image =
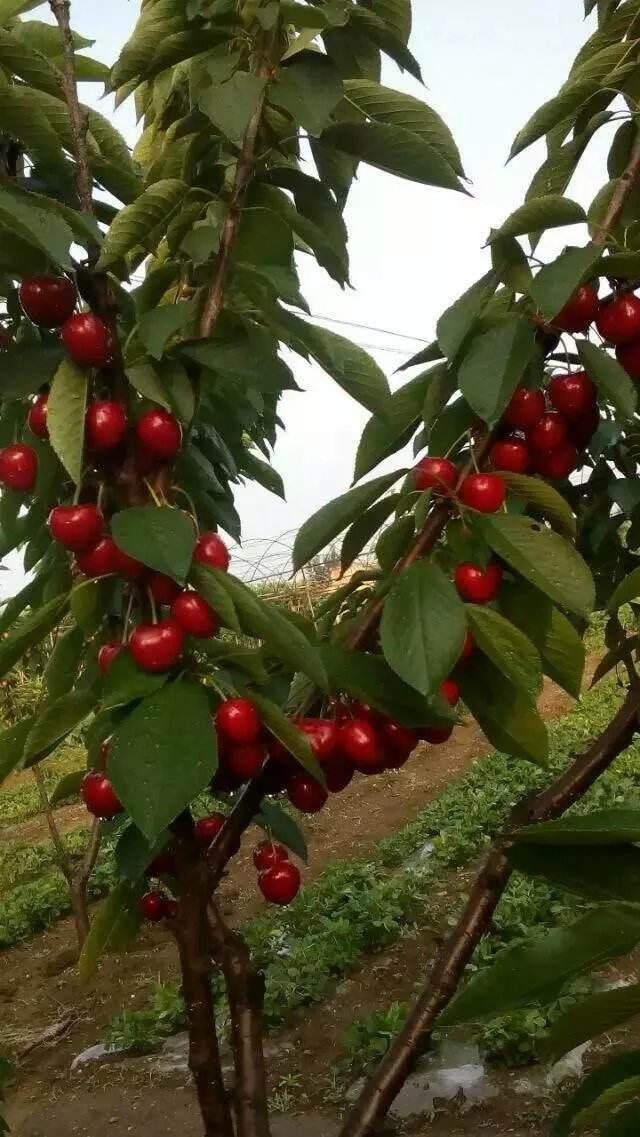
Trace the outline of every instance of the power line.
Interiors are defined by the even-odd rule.
[[[313,314],[313,318],[322,320],[375,333],[402,339],[416,341],[426,345],[430,342],[422,337],[393,331],[386,329],[363,324],[322,315]]]

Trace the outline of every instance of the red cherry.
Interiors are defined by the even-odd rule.
[[[146,871],[146,875],[152,877],[158,877],[164,875],[174,875],[176,866],[174,853],[169,849],[162,849],[154,858]]]
[[[453,733],[453,726],[439,727],[424,727],[421,731],[421,738],[425,741],[434,745],[439,745],[448,741]]]
[[[222,829],[226,821],[226,817],[220,813],[215,813],[211,815],[197,820],[195,824],[195,836],[201,846],[206,847],[210,846]]]
[[[566,375],[557,375],[552,378],[549,387],[550,400],[555,409],[567,419],[572,420],[578,419],[590,412],[596,401],[596,388],[590,378],[583,372],[576,372]]]
[[[105,644],[101,647],[98,653],[98,664],[102,673],[106,674],[114,660],[125,648],[125,644],[113,641]]]
[[[352,703],[351,714],[345,721],[350,721],[353,719],[363,719],[375,727],[379,726],[385,720],[383,715],[371,705],[361,701],[357,700]]]
[[[467,630],[465,634],[465,639],[459,661],[459,663],[463,663],[469,659],[475,650],[475,641],[471,632]]]
[[[545,477],[552,479],[566,479],[578,466],[578,453],[576,447],[570,442],[565,442],[561,447],[539,454],[536,460],[536,470]]]
[[[82,366],[102,368],[108,363],[112,350],[112,342],[108,327],[101,319],[92,313],[84,313],[71,316],[62,326],[61,335],[63,344],[70,357],[77,363]]]
[[[27,420],[28,425],[33,434],[42,439],[47,440],[49,436],[47,421],[47,414],[48,392],[36,397],[31,406],[28,413]]]
[[[66,548],[76,552],[81,552],[95,545],[103,533],[104,525],[103,515],[96,505],[90,504],[81,505],[65,505],[53,507],[49,516],[48,524],[52,537]]]
[[[261,718],[257,707],[251,700],[244,698],[233,698],[225,701],[218,708],[215,718],[216,727],[222,736],[230,742],[241,745],[253,742],[258,738],[261,728]]]
[[[146,451],[158,458],[165,460],[172,459],[179,451],[182,441],[182,432],[180,424],[173,414],[162,408],[154,408],[142,415],[136,426],[136,434],[139,442]]]
[[[418,732],[389,719],[381,726],[381,732],[383,743],[391,752],[391,756],[387,758],[387,768],[400,768],[391,760],[394,758],[403,759],[402,765],[413,752],[418,744],[419,740]]]
[[[85,418],[86,436],[88,445],[94,450],[103,451],[115,449],[119,447],[125,437],[127,429],[127,417],[123,406],[119,403],[112,400],[93,401],[88,407]]]
[[[458,478],[458,471],[456,465],[447,458],[435,457],[427,457],[420,461],[414,469],[415,483],[417,489],[421,491],[432,489],[438,495],[445,495],[456,486]]]
[[[115,544],[110,536],[103,536],[96,544],[87,550],[77,554],[75,560],[76,566],[87,577],[94,578],[115,573],[117,561]]]
[[[335,756],[338,745],[338,728],[335,722],[330,720],[306,718],[299,721],[297,725],[308,737],[314,754],[320,763],[328,762]]]
[[[632,293],[624,293],[609,301],[600,305],[596,319],[596,327],[604,340],[616,346],[629,343],[640,336],[640,299]]]
[[[378,731],[370,722],[361,718],[355,718],[339,727],[339,745],[341,753],[361,772],[377,772],[384,767],[384,755]]]
[[[181,591],[180,586],[168,576],[159,572],[152,572],[146,580],[146,585],[149,590],[156,604],[168,606],[172,604]]]
[[[514,392],[504,413],[504,421],[510,426],[522,430],[528,430],[539,422],[545,410],[545,396],[541,390],[530,390],[523,386],[519,386]]]
[[[632,379],[636,380],[640,380],[640,339],[635,339],[627,344],[619,346],[616,350],[616,358]]]
[[[448,678],[439,685],[439,692],[443,697],[451,706],[455,706],[459,702],[461,693],[459,684],[453,678]]]
[[[33,323],[46,327],[55,327],[64,324],[73,314],[77,298],[76,287],[70,279],[64,276],[37,276],[24,278],[19,289],[19,299],[24,313]]]
[[[172,667],[180,657],[183,645],[183,633],[173,619],[164,619],[155,624],[140,624],[134,629],[129,641],[129,649],[136,664],[143,670],[151,672],[162,672]]]
[[[288,780],[287,791],[290,802],[301,812],[307,814],[313,814],[319,812],[324,806],[328,798],[328,793],[313,777],[305,775],[297,775]]]
[[[150,922],[155,923],[159,923],[168,916],[168,908],[167,899],[164,894],[156,890],[148,892],[139,899],[139,909],[145,919]]]
[[[37,480],[38,466],[38,460],[37,455],[33,448],[25,444],[17,443],[8,446],[0,451],[0,481],[8,488],[23,492],[32,490]]]
[[[110,819],[123,812],[123,807],[116,795],[108,777],[102,771],[92,770],[85,775],[81,783],[80,794],[89,813],[96,817],[103,819]]]
[[[522,474],[527,472],[531,462],[529,449],[525,441],[517,438],[509,438],[495,443],[491,449],[490,454],[491,464],[495,470]]]
[[[464,505],[482,513],[492,513],[498,511],[504,503],[506,496],[506,487],[502,478],[495,474],[473,474],[465,478],[460,488],[460,497]]]
[[[585,284],[579,288],[557,315],[550,323],[557,330],[570,333],[576,333],[585,332],[594,320],[599,310],[599,302],[597,289],[592,284]]]
[[[242,783],[248,781],[257,776],[263,766],[266,754],[264,746],[260,743],[251,743],[240,746],[233,747],[226,752],[224,758],[225,765],[229,772],[233,775]]]
[[[253,861],[256,868],[260,873],[266,871],[277,865],[289,862],[289,854],[286,848],[280,844],[265,840],[256,847],[253,853]]]
[[[280,905],[288,905],[299,892],[301,885],[301,875],[299,869],[292,862],[286,862],[270,868],[259,877],[259,888],[267,901]]]
[[[531,446],[537,451],[548,451],[556,449],[566,441],[567,435],[567,425],[563,417],[555,412],[547,412],[530,432],[528,438]]]
[[[224,542],[215,532],[204,532],[198,539],[194,553],[194,561],[225,571],[229,569],[230,559],[230,554]]]
[[[125,552],[114,542],[115,572],[124,579],[129,580],[138,580],[144,575],[147,570],[145,565]]]
[[[495,562],[489,563],[485,568],[470,562],[463,562],[456,567],[455,574],[455,584],[460,597],[467,602],[478,604],[486,604],[494,600],[500,589],[503,575],[501,567]]]
[[[326,763],[323,767],[327,788],[330,793],[335,794],[342,792],[351,782],[355,773],[355,769],[352,763],[341,757],[334,757]]]
[[[578,449],[582,449],[588,445],[599,426],[600,422],[600,414],[597,407],[593,407],[590,412],[581,418],[570,423],[569,430],[570,439]]]
[[[206,601],[195,592],[186,590],[180,593],[174,601],[170,613],[185,634],[200,638],[208,638],[214,636],[219,628],[220,622],[216,614]]]

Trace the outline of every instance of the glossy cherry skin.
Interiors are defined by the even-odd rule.
[[[352,763],[340,756],[331,759],[323,765],[323,772],[325,776],[326,784],[328,791],[332,794],[341,793],[352,781],[355,773],[355,769]]]
[[[77,299],[76,287],[70,279],[64,276],[36,276],[23,278],[19,291],[19,298],[24,313],[33,323],[45,327],[56,327],[65,323],[73,314]]]
[[[459,684],[455,679],[449,678],[440,683],[439,688],[439,692],[446,701],[452,706],[456,706],[460,699],[461,693]]]
[[[569,434],[571,442],[580,450],[588,445],[600,424],[600,414],[596,405],[592,410],[582,417],[570,423],[569,428]]]
[[[301,813],[312,814],[319,812],[324,806],[328,798],[328,792],[311,776],[301,774],[293,777],[288,781],[287,792],[290,801]]]
[[[71,316],[62,326],[61,337],[64,347],[71,358],[81,366],[101,368],[107,364],[111,356],[112,350],[112,343],[109,330],[104,322],[98,317],[92,313],[83,313]]]
[[[567,424],[564,418],[556,412],[547,412],[529,433],[528,438],[531,447],[536,451],[548,451],[556,449],[567,440]]]
[[[453,726],[449,726],[437,727],[434,726],[421,728],[421,738],[425,741],[433,745],[439,745],[443,744],[449,740],[453,732]]]
[[[168,606],[172,604],[176,598],[181,592],[180,586],[168,576],[159,572],[152,572],[146,579],[146,586],[150,591],[155,603],[161,606],[163,605]]]
[[[147,570],[144,564],[128,554],[114,543],[115,561],[115,570],[119,576],[127,580],[138,580],[142,578]]]
[[[445,495],[456,487],[458,476],[457,466],[447,458],[437,457],[426,457],[417,464],[414,470],[415,484],[417,489],[421,491],[432,489],[436,495]]]
[[[260,873],[266,871],[277,865],[289,862],[289,854],[286,848],[280,844],[265,840],[258,845],[254,850],[253,855],[253,861],[256,868]]]
[[[579,288],[557,315],[550,323],[554,328],[564,332],[573,333],[585,332],[595,319],[600,307],[597,289],[592,284],[585,284]]]
[[[116,547],[111,537],[107,535],[100,538],[97,544],[76,555],[75,562],[79,570],[87,577],[95,578],[115,573],[117,564]]]
[[[308,737],[313,751],[319,762],[323,764],[331,760],[336,754],[338,746],[338,728],[335,722],[330,720],[306,718],[299,721],[297,725]]]
[[[539,454],[536,460],[536,470],[545,477],[552,479],[563,479],[569,476],[578,466],[578,452],[572,442],[568,441],[554,450]]]
[[[248,781],[257,776],[263,766],[266,755],[265,747],[259,742],[254,742],[239,746],[231,747],[225,752],[224,759],[225,768],[241,783]]]
[[[208,847],[215,839],[222,829],[226,821],[226,817],[220,813],[215,813],[211,815],[197,820],[195,824],[195,834],[198,841],[203,847]]]
[[[284,906],[288,905],[297,895],[301,886],[301,875],[299,869],[291,861],[274,866],[259,876],[259,888],[267,901]]]
[[[595,405],[596,399],[596,389],[591,379],[583,372],[575,372],[567,375],[557,375],[552,378],[549,387],[550,400],[555,409],[563,415],[566,420],[574,421],[589,413]]]
[[[339,748],[344,757],[351,762],[360,772],[376,772],[384,767],[384,755],[378,730],[367,720],[359,718],[355,718],[339,727]]]
[[[517,387],[503,415],[504,422],[515,429],[527,430],[535,426],[545,412],[545,396],[541,390],[530,390],[523,386]]]
[[[168,915],[169,911],[167,899],[164,894],[156,890],[153,890],[148,892],[139,899],[139,908],[141,913],[146,920],[152,923],[158,923],[165,919]]]
[[[385,748],[395,757],[406,761],[419,743],[419,736],[418,732],[389,719],[382,724],[380,731]],[[388,755],[386,763],[388,768],[399,768],[396,764],[390,761]]]
[[[108,777],[101,771],[94,770],[88,772],[84,777],[81,784],[80,793],[81,797],[84,802],[89,813],[96,817],[107,820],[114,817],[123,812],[123,807],[116,795]]]
[[[596,320],[596,327],[604,340],[616,346],[629,343],[640,336],[640,299],[632,293],[625,293],[618,296],[611,301],[600,305]]]
[[[171,849],[162,849],[154,858],[146,871],[146,876],[157,877],[164,875],[174,875],[176,867],[175,857]]]
[[[118,402],[111,400],[96,400],[89,405],[85,418],[86,439],[90,448],[97,451],[106,451],[117,449],[124,440],[127,429],[127,419],[124,407]]]
[[[223,540],[214,532],[204,532],[198,539],[194,553],[194,561],[224,571],[228,570],[230,562],[230,554]]]
[[[233,698],[225,701],[218,707],[215,717],[216,727],[225,740],[238,745],[243,745],[256,741],[261,731],[261,718],[257,707],[251,700],[244,698]]]
[[[0,451],[0,482],[10,489],[23,492],[31,491],[34,487],[37,479],[38,469],[38,460],[36,452],[30,446],[20,443],[16,443],[6,447]]]
[[[636,380],[640,380],[640,339],[635,339],[627,344],[620,346],[616,349],[616,358],[632,379]]]
[[[490,450],[490,461],[493,468],[498,471],[510,472],[522,474],[527,472],[531,464],[531,458],[529,448],[526,442],[521,439],[514,438],[497,441]]]
[[[464,480],[460,488],[460,497],[464,505],[479,512],[486,513],[492,513],[498,511],[503,505],[506,498],[506,487],[502,478],[496,474],[479,474],[471,474]]]
[[[363,719],[375,727],[380,726],[385,719],[384,715],[371,705],[359,700],[355,700],[351,707],[351,714],[347,717],[345,721],[350,721],[353,719]]]
[[[179,660],[183,646],[183,633],[174,620],[166,619],[154,624],[139,624],[132,633],[129,642],[129,649],[136,664],[143,670],[151,672],[160,672],[168,670]]]
[[[31,406],[28,413],[27,420],[28,425],[33,434],[40,439],[47,440],[49,436],[47,420],[47,414],[48,392],[36,397]]]
[[[206,601],[194,591],[184,590],[177,596],[172,605],[171,612],[172,617],[179,625],[185,634],[200,638],[208,638],[214,636],[219,628],[220,622],[216,614]]]
[[[104,518],[99,508],[94,504],[59,505],[52,509],[48,521],[49,528],[53,539],[72,551],[77,552],[82,552],[95,545],[102,535],[104,527]]]
[[[121,651],[125,650],[126,645],[120,642],[113,641],[102,645],[98,653],[98,663],[100,670],[103,674],[107,673],[115,658],[119,655]]]
[[[172,459],[179,451],[182,441],[182,432],[180,424],[174,415],[162,408],[155,408],[145,412],[138,421],[136,427],[136,434],[139,442],[144,449],[155,457],[166,461]]]
[[[463,562],[456,567],[455,574],[455,582],[457,590],[461,598],[469,603],[486,604],[492,601],[498,595],[502,582],[503,575],[501,567],[495,562],[489,563],[485,568],[470,562]]]
[[[471,657],[475,649],[475,641],[471,631],[466,630],[462,651],[460,656],[459,663],[464,663]]]

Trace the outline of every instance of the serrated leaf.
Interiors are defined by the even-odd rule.
[[[367,352],[344,337],[291,315],[288,322],[296,339],[324,370],[350,395],[373,414],[386,415],[390,394],[388,384],[383,372]]]
[[[565,846],[561,848],[529,844],[513,845],[509,852],[509,858],[516,869],[526,875],[546,880],[553,886],[564,892],[570,892],[590,901],[600,902],[623,901],[636,904],[640,896],[640,850],[633,846],[618,845],[599,848],[596,858],[588,859],[583,848]]]
[[[138,668],[128,650],[122,650],[111,663],[103,682],[101,704],[104,709],[126,706],[136,700],[150,696],[159,690],[167,681],[166,674],[144,672]]]
[[[232,598],[222,584],[216,571],[207,566],[194,563],[190,575],[190,581],[214,610],[220,619],[222,625],[237,633],[241,632],[240,620]]]
[[[303,524],[296,535],[293,552],[293,566],[296,571],[306,564],[325,548],[358,517],[384,494],[407,471],[397,471],[391,474],[384,475],[352,489],[324,506]]]
[[[148,234],[157,227],[167,224],[173,212],[182,201],[189,188],[184,182],[176,179],[164,179],[147,188],[136,200],[121,211],[112,224],[105,238],[101,252],[98,267],[104,269],[120,261],[137,246],[147,247]]]
[[[579,697],[581,689],[586,657],[585,645],[579,634],[565,615],[552,605],[548,598],[524,581],[513,582],[504,582],[500,592],[500,607],[511,622],[521,629],[535,646],[542,660],[544,671],[551,679],[575,698]]]
[[[63,269],[69,268],[71,264],[70,249],[73,239],[72,230],[63,219],[24,201],[5,189],[0,188],[0,228],[24,242],[46,256],[51,263]],[[4,95],[0,89],[0,98]]]
[[[514,157],[561,123],[570,121],[598,88],[598,82],[588,79],[567,84],[560,93],[540,106],[517,135],[511,148],[509,158]]]
[[[468,403],[479,417],[490,426],[494,426],[499,420],[532,356],[535,342],[535,330],[529,318],[519,316],[506,320],[473,339],[461,362],[458,375],[459,386]]]
[[[570,538],[574,538],[576,533],[576,521],[573,513],[565,498],[556,490],[541,479],[509,472],[501,472],[501,476],[510,492],[525,500],[543,515],[558,532]]]
[[[47,603],[23,616],[0,641],[0,679],[8,672],[26,651],[42,641],[63,616],[68,604],[68,595],[55,597]]]
[[[437,328],[438,343],[450,361],[455,358],[489,298],[495,291],[497,283],[496,274],[492,270],[477,281],[444,312],[438,321]]]
[[[580,358],[586,372],[607,399],[624,419],[632,419],[637,408],[638,397],[635,386],[622,366],[604,350],[585,340],[578,340],[577,345]]]
[[[69,733],[85,720],[95,707],[95,695],[91,692],[73,691],[63,695],[45,707],[38,717],[30,732],[25,744],[24,755],[25,762],[41,754],[64,739]]]
[[[88,373],[67,357],[57,369],[51,385],[47,406],[47,423],[51,445],[74,483],[78,485],[81,481],[84,444],[85,418],[88,386]]]
[[[431,186],[466,192],[453,168],[441,152],[418,135],[401,127],[393,126],[378,122],[354,123],[333,124],[320,136],[323,143],[375,167],[408,180]]]
[[[150,568],[169,576],[180,584],[184,584],[188,576],[197,539],[193,521],[187,513],[178,509],[151,505],[130,508],[114,515],[111,527],[113,537],[118,547]]]
[[[99,908],[92,921],[89,934],[83,946],[78,965],[78,971],[81,982],[85,983],[95,974],[99,960],[105,953],[125,950],[134,940],[142,919],[138,904],[139,890],[126,881],[120,881]]]
[[[248,694],[258,707],[260,711],[261,719],[268,729],[283,745],[309,774],[322,785],[325,785],[325,778],[317,759],[312,749],[307,735],[298,728],[281,710],[276,704],[261,693],[252,689]]]
[[[86,773],[86,769],[80,769],[70,772],[63,776],[57,784],[49,799],[50,806],[53,807],[70,798],[78,797],[81,785]]]
[[[433,385],[438,383],[438,379],[442,371],[446,374],[446,364],[422,373],[393,393],[389,398],[384,415],[374,415],[366,425],[362,434],[356,456],[354,475],[354,481],[360,480],[385,458],[397,452],[410,438],[419,424],[425,398]]]
[[[499,751],[534,763],[545,768],[548,762],[549,745],[546,727],[530,698],[510,682],[486,656],[471,657],[460,672],[460,684],[464,701],[488,739]]]
[[[241,462],[243,473],[263,487],[283,500],[286,500],[284,485],[281,475],[268,463],[259,457],[253,450],[245,449]]]
[[[552,1024],[549,1035],[543,1040],[542,1049],[544,1056],[555,1061],[584,1042],[597,1038],[604,1033],[608,1033],[640,1014],[640,984],[634,984],[617,989],[599,992],[569,1008]]]
[[[470,629],[478,646],[508,680],[534,702],[541,691],[543,682],[542,668],[539,653],[524,633],[493,609],[474,605],[467,605],[466,612]]]
[[[344,91],[348,100],[374,122],[406,129],[440,152],[455,172],[460,176],[464,175],[460,154],[451,131],[438,113],[420,100],[367,79],[347,79],[344,83]]]
[[[398,575],[385,600],[381,624],[381,641],[384,657],[401,679],[425,696],[435,692],[439,683],[448,675],[460,657],[466,629],[465,609],[453,585],[437,565],[424,560],[417,563]]]
[[[529,291],[532,298],[545,318],[552,321],[558,314],[586,277],[591,273],[602,254],[601,247],[591,243],[583,248],[568,248],[552,263],[543,267],[535,277]]]
[[[328,56],[308,51],[280,69],[278,77],[269,90],[270,101],[283,108],[290,114],[296,124],[300,124],[311,135],[318,136],[330,124],[332,113],[343,96],[343,85],[336,67]]]
[[[52,345],[19,343],[7,345],[0,353],[0,390],[5,398],[23,398],[27,395],[37,393],[44,383],[48,383],[64,358],[64,352],[58,345]]]
[[[491,233],[490,242],[505,236],[517,236],[537,231],[587,222],[587,218],[584,209],[577,203],[559,195],[549,195],[541,198],[532,198],[513,212],[502,225]]]
[[[205,87],[198,93],[198,105],[202,111],[227,138],[236,142],[242,139],[265,91],[266,79],[248,72],[238,71],[224,82]]]
[[[320,653],[325,664],[330,683],[330,690],[335,694],[349,694],[373,706],[382,713],[410,727],[419,727],[432,724],[442,725],[458,721],[453,710],[442,699],[428,700],[399,678],[383,658],[365,653],[350,651],[334,645],[326,644],[321,646]]]
[[[341,575],[345,573],[372,539],[395,508],[401,497],[398,493],[384,498],[363,512],[348,529],[343,540],[341,551]]]
[[[49,698],[54,700],[67,693],[73,686],[78,670],[84,647],[84,636],[82,630],[77,626],[68,629],[57,639],[44,671],[43,681],[48,693]]]
[[[589,616],[595,601],[595,588],[589,568],[575,548],[565,540],[541,524],[527,517],[508,514],[503,514],[485,518],[482,523],[482,531],[491,548],[517,572],[561,607],[583,617]]]
[[[137,333],[140,340],[152,357],[157,360],[161,359],[168,341],[178,334],[185,331],[193,320],[195,315],[195,306],[193,301],[181,301],[174,304],[162,304],[142,315],[137,327]]]
[[[511,835],[511,839],[518,843],[582,846],[593,846],[625,844],[629,842],[640,842],[640,810],[624,808],[601,809],[585,815],[573,815],[569,817],[539,823],[521,828]]]

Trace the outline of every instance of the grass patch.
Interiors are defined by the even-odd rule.
[[[41,805],[35,781],[27,775],[10,789],[3,790],[0,796],[0,829],[21,823],[41,813]],[[47,791],[50,796],[60,780],[63,776],[86,766],[86,752],[78,746],[61,747],[57,754],[43,763],[41,767]]]

